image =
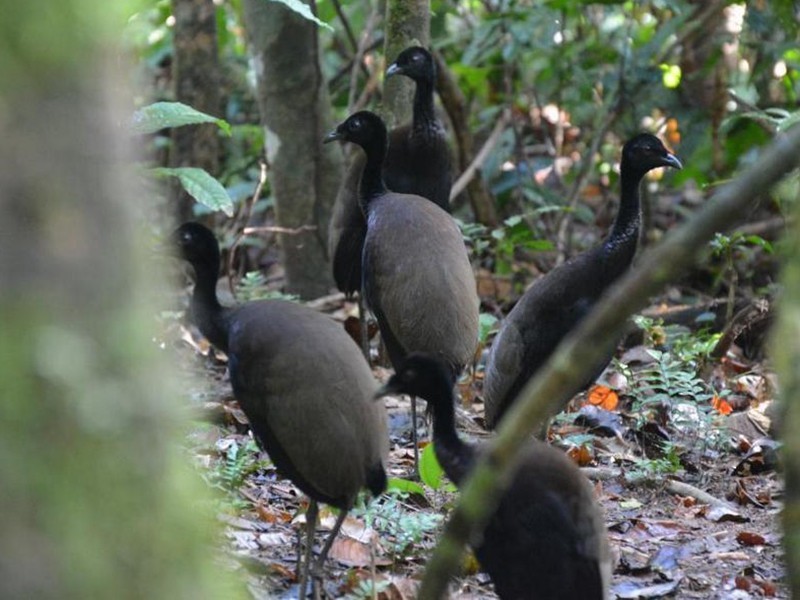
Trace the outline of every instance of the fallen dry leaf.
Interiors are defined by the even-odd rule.
[[[610,388],[604,385],[596,384],[589,391],[587,399],[589,403],[595,406],[599,406],[608,411],[612,411],[618,406],[619,400],[618,394]]]
[[[277,509],[262,502],[258,502],[255,507],[256,512],[261,520],[270,523],[287,523],[291,522],[292,518],[291,514],[286,511]]]
[[[752,532],[742,531],[737,534],[736,538],[739,543],[746,546],[760,546],[767,544],[765,539],[762,535]]]
[[[369,545],[349,537],[337,536],[330,549],[329,556],[333,559],[349,567],[368,567],[371,563],[371,555]],[[384,564],[390,564],[389,560]]]
[[[587,466],[593,462],[594,457],[589,448],[585,445],[578,446],[571,446],[566,452],[569,457],[580,466]]]
[[[732,413],[733,409],[731,405],[727,401],[716,395],[715,394],[711,401],[713,408],[718,412],[723,415],[728,415]]]

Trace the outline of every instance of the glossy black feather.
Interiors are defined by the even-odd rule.
[[[680,162],[656,137],[642,133],[627,142],[623,149],[621,165],[621,198],[620,207],[611,232],[604,242],[547,273],[530,287],[505,319],[495,340],[486,365],[484,384],[485,420],[488,428],[494,428],[524,386],[546,361],[562,340],[588,313],[605,291],[629,269],[636,251],[640,224],[640,205],[639,184],[649,170],[662,166],[681,168]],[[613,357],[611,353],[596,364],[587,378],[574,382],[570,397],[592,383]]]
[[[607,598],[610,568],[607,538],[601,513],[593,498],[588,482],[563,453],[541,442],[534,441],[525,449],[518,471],[482,535],[474,545],[476,555],[483,568],[491,577],[500,598],[506,600],[600,600]],[[379,393],[404,393],[419,396],[427,400],[434,422],[434,448],[438,459],[449,478],[460,486],[472,469],[481,448],[463,442],[456,432],[452,386],[447,369],[438,361],[428,356],[413,353]]]

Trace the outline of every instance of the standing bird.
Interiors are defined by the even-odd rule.
[[[307,543],[300,581],[300,598],[304,598],[308,574],[321,575],[326,555],[359,491],[366,486],[375,496],[383,492],[387,483],[384,462],[389,449],[385,410],[371,401],[377,383],[358,348],[340,325],[321,313],[291,302],[272,300],[251,302],[232,308],[221,307],[215,289],[220,266],[219,246],[212,232],[200,224],[186,222],[175,231],[172,240],[180,256],[191,264],[195,272],[196,282],[190,306],[192,319],[213,345],[227,354],[230,378],[234,394],[248,418],[254,435],[278,469],[310,498],[307,520]],[[319,501],[340,509],[339,517],[312,569],[310,563]]]
[[[543,442],[532,440],[525,449],[512,482],[473,549],[482,567],[491,577],[498,595],[502,600],[605,600],[608,596],[611,568],[607,537],[601,513],[593,498],[589,483],[568,457]],[[400,393],[418,395],[426,400],[433,415],[433,440],[435,453],[447,476],[460,488],[473,469],[481,449],[460,439],[455,429],[453,388],[448,369],[438,359],[420,354],[412,354],[377,394]]]
[[[435,115],[433,95],[436,78],[435,63],[431,54],[423,47],[412,47],[403,51],[387,69],[386,76],[405,75],[416,83],[412,122],[392,129],[389,135],[389,147],[382,169],[383,176],[388,188],[395,192],[418,195],[429,200],[449,212],[449,197],[451,186],[450,152],[443,127]],[[359,182],[366,160],[363,152],[358,152],[351,162],[337,195],[329,231],[329,252],[332,257],[334,279],[339,289],[349,296],[361,291],[362,278],[361,267],[362,251],[367,230],[366,219],[360,207],[358,190]]]
[[[640,182],[648,171],[658,167],[683,168],[679,159],[667,150],[658,138],[649,134],[638,134],[623,146],[620,170],[621,192],[620,206],[610,234],[602,244],[583,253],[554,269],[538,280],[528,289],[506,318],[494,342],[486,365],[484,383],[485,421],[488,428],[493,429],[525,385],[546,361],[562,340],[589,312],[604,292],[629,269],[636,251],[640,226]],[[574,395],[592,383],[600,374],[613,356],[613,351],[596,365],[589,377],[576,383],[570,396]]]
[[[438,356],[447,364],[452,382],[472,359],[478,340],[478,300],[475,280],[460,230],[450,215],[437,205],[420,196],[388,191],[382,173],[387,147],[387,130],[381,118],[366,110],[352,115],[325,138],[325,142],[340,140],[358,144],[367,156],[358,188],[361,208],[368,220],[362,259],[364,297],[375,315],[392,364],[397,368],[409,352],[421,351]],[[415,402],[412,397],[412,413],[415,460],[417,456]]]

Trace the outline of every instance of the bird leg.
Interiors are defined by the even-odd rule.
[[[298,599],[303,600],[306,598],[306,592],[308,577],[309,573],[318,513],[318,504],[316,500],[310,498],[308,509],[306,515],[306,546],[302,563],[300,567],[300,577]]]
[[[344,521],[349,511],[349,508],[345,510],[341,510],[333,528],[330,533],[311,571],[313,578],[312,583],[313,594],[315,599],[319,597],[318,584],[318,580],[321,579],[324,573],[324,564],[328,553],[333,544]]]
[[[417,426],[417,405],[415,396],[411,396],[411,410],[412,432],[412,437],[414,460],[414,477],[419,479],[419,450]]]
[[[361,292],[359,292],[357,296],[357,302],[361,348],[368,364],[370,364],[369,337],[368,326],[365,307]]]

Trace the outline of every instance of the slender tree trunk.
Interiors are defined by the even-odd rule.
[[[386,17],[384,54],[387,62],[393,61],[402,50],[413,45],[430,47],[430,0],[386,0]],[[414,83],[408,77],[395,77],[386,81],[384,87],[384,112],[389,128],[411,121],[414,90]]]
[[[437,89],[443,104],[452,124],[457,145],[457,164],[459,172],[465,172],[475,158],[474,138],[469,127],[467,101],[460,89],[456,80],[439,53],[434,53],[438,70]],[[465,191],[467,195],[476,221],[488,227],[496,227],[498,223],[497,213],[493,198],[479,170],[470,181]],[[453,206],[457,206],[457,202],[453,198]]]
[[[173,83],[175,100],[217,117],[222,117],[221,78],[218,56],[216,17],[216,7],[213,0],[172,0],[172,13],[175,18],[173,33],[174,56],[172,66]],[[173,128],[171,132],[170,167],[201,167],[216,177],[219,170],[219,147],[218,128],[214,123]],[[175,211],[180,222],[192,219],[194,201],[179,184],[175,183],[171,186]]]
[[[327,252],[327,229],[341,174],[341,152],[332,145],[321,145],[322,138],[332,126],[327,88],[320,71],[317,37],[317,26],[278,3],[261,0],[244,0],[243,6],[251,53],[256,63],[257,92],[262,122],[266,130],[266,153],[271,166],[271,183],[276,202],[277,224],[293,232],[279,234],[288,291],[304,298],[311,298],[327,294],[333,285],[330,262]]]
[[[787,263],[783,273],[783,291],[779,316],[775,329],[775,339],[772,347],[780,380],[782,417],[779,421],[779,431],[784,443],[783,455],[785,468],[786,494],[783,513],[784,541],[792,598],[800,598],[800,434],[800,348],[800,221],[795,217],[792,227],[787,230],[785,238],[788,245],[786,252]]]
[[[210,521],[198,502],[197,477],[188,473],[172,436],[174,390],[167,389],[166,356],[151,343],[152,312],[143,305],[145,278],[153,280],[154,270],[137,243],[131,208],[142,199],[130,186],[129,138],[119,124],[128,122],[132,106],[117,112],[121,100],[109,93],[124,86],[118,76],[128,71],[113,44],[120,34],[108,25],[124,23],[112,2],[65,0],[48,6],[48,19],[42,20],[40,3],[11,3],[0,23],[2,41],[0,145],[0,328],[3,333],[0,367],[0,598],[225,598],[219,583],[219,567],[210,565],[211,536],[203,534]]]

